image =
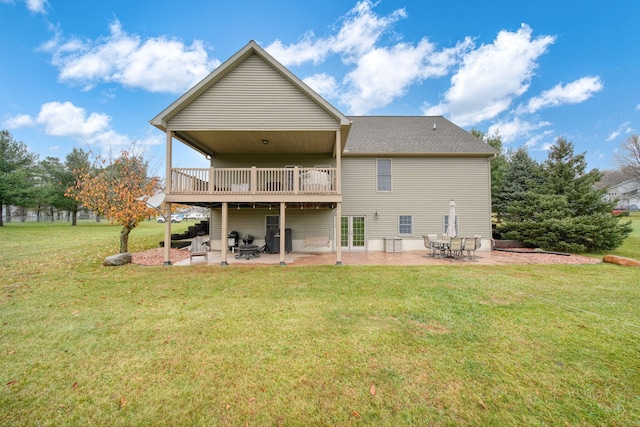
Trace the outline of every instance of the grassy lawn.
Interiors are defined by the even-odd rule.
[[[640,425],[640,269],[604,264],[581,266],[550,266],[546,265],[390,267],[364,266],[281,267],[277,266],[101,267],[102,258],[117,251],[119,227],[106,224],[11,224],[1,228],[0,277],[0,426],[152,425],[157,426],[369,425],[382,426],[417,425]],[[131,251],[155,247],[163,235],[163,226],[148,221],[131,233]],[[640,258],[640,217],[634,216],[635,232],[615,254]],[[189,223],[173,226],[177,233]]]

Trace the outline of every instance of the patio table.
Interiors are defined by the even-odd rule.
[[[440,252],[440,256],[443,258],[447,257],[446,256],[446,252],[449,251],[451,242],[449,239],[445,240],[444,239],[441,239],[437,240],[432,241],[434,242]]]

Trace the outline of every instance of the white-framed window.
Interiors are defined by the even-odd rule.
[[[449,224],[449,215],[444,215],[443,220],[443,235],[447,231]],[[455,223],[454,223],[456,235],[459,235],[458,215],[456,213],[455,218]]]
[[[392,191],[392,180],[391,159],[376,159],[377,171],[377,192],[388,192]]]
[[[413,226],[412,215],[398,215],[398,235],[413,235]]]

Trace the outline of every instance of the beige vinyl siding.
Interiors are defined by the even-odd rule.
[[[339,128],[339,121],[331,115],[323,108],[257,55],[253,55],[224,77],[175,116],[169,120],[167,128],[178,130],[270,130],[335,130]]]
[[[398,215],[413,215],[413,233],[416,239],[420,239],[422,234],[443,232],[443,216],[449,213],[449,202],[453,199],[456,203],[460,235],[465,236],[480,234],[486,239],[491,237],[490,172],[489,158],[459,157],[392,157],[392,192],[376,192],[376,157],[359,158],[349,157],[343,159],[342,183],[343,199],[342,212],[343,216],[354,215],[366,215],[368,219],[367,231],[369,240],[398,236]],[[377,210],[379,219],[374,219]]]
[[[328,209],[296,209],[292,208],[285,211],[286,228],[292,228],[293,251],[312,251],[313,248],[302,248],[302,241],[308,236],[327,236],[333,241],[335,211]],[[230,207],[228,216],[229,224],[228,231],[234,230],[240,232],[240,241],[245,234],[252,234],[255,238],[255,244],[262,245],[264,241],[267,215],[279,215],[279,204],[275,203],[272,209],[237,209]],[[210,224],[211,239],[219,242],[221,235],[221,209],[214,209]]]

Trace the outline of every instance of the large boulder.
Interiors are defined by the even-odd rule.
[[[132,253],[120,253],[118,254],[112,255],[105,258],[103,262],[103,266],[119,266],[127,264],[132,262]]]
[[[630,258],[623,257],[619,256],[609,255],[603,256],[603,262],[611,263],[624,266],[640,267],[640,261]]]

